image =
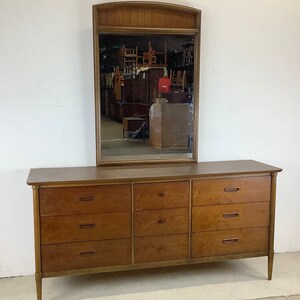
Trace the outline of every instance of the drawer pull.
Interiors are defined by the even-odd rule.
[[[95,196],[79,196],[79,201],[91,201],[96,199]]]
[[[165,193],[164,192],[160,192],[158,195],[160,196],[158,197],[164,197],[165,195]]]
[[[224,190],[224,192],[237,192],[241,189],[238,187],[225,187]]]
[[[157,222],[157,223],[162,224],[166,223],[166,218],[160,218]]]
[[[79,227],[81,229],[91,229],[96,227],[96,224],[80,224]]]
[[[229,239],[225,239],[223,240],[223,244],[234,244],[240,241],[239,240],[238,238],[231,238]]]
[[[96,252],[94,251],[90,251],[86,252],[82,252],[81,251],[80,256],[92,256],[96,255]]]
[[[159,251],[163,249],[163,245],[160,246],[156,249],[159,250]]]
[[[223,214],[223,218],[235,218],[239,216],[239,213],[235,212],[231,213],[227,213]]]

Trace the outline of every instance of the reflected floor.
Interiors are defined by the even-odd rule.
[[[145,143],[142,139],[131,139],[123,138],[123,128],[122,123],[117,122],[112,120],[108,118],[102,117],[101,123],[102,129],[101,133],[102,137],[101,149],[102,151],[102,156],[106,158],[113,156],[122,156],[126,157],[130,156],[161,155],[168,155],[166,154],[175,155],[177,154],[183,157],[182,155],[186,156],[186,158],[190,158],[191,154],[185,149],[170,148],[164,149],[157,149],[152,147],[150,143],[149,139],[145,139]]]
[[[125,140],[102,141],[102,153],[104,157],[111,156],[118,156],[141,155],[148,155],[171,154],[178,154],[187,153],[187,149],[156,149],[149,145],[149,140],[145,140],[145,144],[142,140],[131,140],[123,139]]]

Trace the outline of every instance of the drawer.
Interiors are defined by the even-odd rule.
[[[192,207],[192,232],[196,232],[214,230],[232,229],[254,227],[269,226],[269,202],[258,202],[256,203],[233,204],[223,205]]]
[[[62,244],[46,245],[42,245],[41,253],[42,259],[42,272],[50,272],[65,271],[99,267],[121,265],[129,265],[132,261],[131,239],[121,239],[119,240],[112,240],[102,241],[86,242]]]
[[[180,235],[169,235],[165,236],[145,237],[135,239],[135,263],[142,263],[164,261],[186,259],[188,258],[188,234],[182,234]]]
[[[73,187],[55,188],[50,188],[40,189],[39,195],[40,199],[40,213],[42,216],[51,215],[61,215],[78,214],[93,213],[112,212],[131,211],[131,192],[130,185],[105,185],[103,186]]]
[[[135,208],[136,210],[159,209],[170,208],[174,208],[189,207],[189,182],[169,182],[167,183],[160,183],[138,184],[134,185],[134,190]]]
[[[262,227],[260,228],[252,228],[232,230],[216,231],[196,233],[192,234],[192,258],[217,256],[222,255],[237,254],[259,252],[268,252],[268,227]]]
[[[189,213],[188,208],[181,208],[177,209],[154,210],[142,211],[135,211],[135,236],[139,237],[144,236],[164,235],[171,234],[175,234],[188,233],[188,225]]]
[[[62,243],[71,242],[95,240],[126,238],[131,237],[131,213],[127,212],[123,212],[121,213],[91,214],[84,215],[66,216],[45,217],[41,217],[41,240],[42,244]]]
[[[259,202],[270,201],[271,183],[271,176],[262,176],[260,177],[247,177],[239,178],[217,179],[196,180],[192,182],[192,205],[195,206],[219,204],[241,203],[250,202]]]

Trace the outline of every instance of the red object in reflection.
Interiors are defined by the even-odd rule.
[[[170,92],[170,85],[171,83],[169,78],[167,77],[162,77],[164,78],[159,78],[158,87],[158,92],[161,93],[166,93]]]

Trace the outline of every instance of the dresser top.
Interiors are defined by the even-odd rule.
[[[182,179],[198,177],[220,176],[227,175],[249,174],[268,173],[274,173],[282,171],[282,169],[251,160],[241,160],[237,161],[227,161],[173,164],[139,165],[126,166],[94,167],[81,167],[59,168],[49,168],[31,169],[27,181],[27,185],[32,185],[75,184],[102,183],[123,181],[163,180],[176,179]]]

